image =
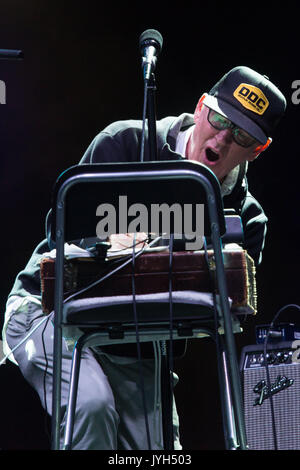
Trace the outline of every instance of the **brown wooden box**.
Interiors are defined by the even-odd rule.
[[[232,308],[237,309],[244,307],[250,307],[251,313],[256,313],[256,288],[254,263],[245,250],[224,250],[223,255],[229,296],[232,300]],[[212,292],[211,277],[209,273],[204,252],[183,251],[185,252],[173,252],[172,271],[172,291],[187,290],[193,290],[203,292]],[[136,294],[144,294],[168,292],[169,288],[169,252],[145,253],[135,260],[135,284]],[[64,298],[85,287],[116,267],[114,264],[100,262],[93,258],[76,258],[65,261],[64,284]],[[96,286],[76,298],[102,296],[130,295],[132,291],[132,265],[130,264]],[[41,285],[43,310],[48,314],[53,310],[54,302],[55,259],[45,258],[41,262]],[[214,277],[214,264],[212,252],[208,251],[211,273]]]

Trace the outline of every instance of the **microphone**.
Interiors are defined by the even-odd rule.
[[[0,49],[0,59],[23,59],[23,52],[20,50],[14,50],[4,49]]]
[[[154,70],[156,63],[157,57],[160,52],[162,47],[163,41],[162,35],[156,30],[152,29],[145,30],[140,36],[139,41],[140,50],[143,56],[142,59],[143,75],[144,73],[144,80],[148,81],[150,78],[152,70]]]

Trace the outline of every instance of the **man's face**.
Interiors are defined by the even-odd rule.
[[[207,106],[203,105],[200,112],[198,104],[194,116],[195,126],[187,145],[187,159],[194,160],[206,165],[212,171],[221,182],[231,170],[242,162],[254,160],[257,157],[254,151],[258,143],[252,145],[246,148],[236,143],[233,138],[231,129],[217,130],[209,123],[207,117],[209,110]]]

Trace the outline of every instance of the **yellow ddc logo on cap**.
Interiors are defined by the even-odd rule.
[[[254,86],[248,84],[242,83],[236,89],[233,94],[234,97],[246,108],[258,114],[262,115],[266,110],[269,105],[269,101],[268,100],[260,89]]]

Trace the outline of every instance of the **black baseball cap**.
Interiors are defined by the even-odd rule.
[[[284,96],[276,86],[271,82],[267,76],[262,75],[248,67],[244,66],[237,66],[224,75],[214,86],[205,97],[203,101],[208,107],[228,118],[236,125],[247,132],[261,143],[266,144],[268,137],[272,137],[274,130],[285,111],[286,107],[286,100]]]

